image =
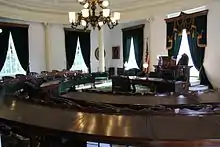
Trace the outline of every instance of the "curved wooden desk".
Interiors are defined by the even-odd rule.
[[[68,98],[69,99],[82,100],[90,102],[97,102],[113,104],[132,105],[146,105],[150,106],[161,105],[172,106],[189,105],[196,104],[194,105],[201,104],[220,104],[220,93],[212,92],[202,93],[204,94],[198,95],[188,95],[183,98],[184,97],[172,96],[155,96],[129,95],[109,94],[102,93],[88,92],[70,92],[66,94],[64,94],[60,97]]]
[[[126,116],[124,115],[110,115],[94,113],[85,113],[74,111],[70,111],[59,109],[52,108],[44,106],[28,104],[24,102],[18,101],[12,98],[5,99],[1,98],[0,107],[0,120],[11,123],[17,123],[21,125],[26,125],[30,127],[37,127],[43,129],[71,135],[71,133],[81,135],[83,135],[83,139],[90,141],[95,141],[100,140],[108,142],[126,143],[131,142],[140,142],[144,143],[148,140],[189,140],[212,139],[216,139],[220,138],[220,115],[196,115],[192,116],[178,115],[168,115],[164,116],[160,115],[145,115],[147,116],[139,115]]]

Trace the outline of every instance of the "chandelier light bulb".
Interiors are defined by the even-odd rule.
[[[114,12],[114,19],[116,20],[120,20],[120,13],[118,12]]]
[[[87,24],[85,20],[81,20],[81,25],[85,27]]]
[[[110,9],[103,9],[103,17],[109,17],[110,13]]]
[[[0,33],[2,33],[2,29],[0,27]]]
[[[98,24],[100,27],[103,26],[103,22],[101,20]]]
[[[114,17],[111,17],[111,19],[112,23],[116,23],[116,21]]]
[[[148,68],[149,64],[148,66],[148,63],[144,63],[143,66],[144,68]]]
[[[89,3],[87,3],[83,6],[86,10],[89,6]]]
[[[72,23],[76,22],[76,13],[74,12],[69,12],[69,22]]]
[[[103,8],[104,7],[108,7],[109,6],[109,2],[106,0],[104,0],[102,3]]]
[[[82,9],[81,12],[82,12],[82,16],[86,18],[89,17],[89,9]]]

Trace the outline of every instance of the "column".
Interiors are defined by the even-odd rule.
[[[147,44],[148,46],[148,52],[150,56],[150,60],[151,58],[151,23],[153,20],[153,18],[147,18],[146,21],[144,31],[144,48],[143,61],[145,61],[146,56]],[[149,69],[151,71],[153,67],[152,68],[151,64],[150,62]]]
[[[98,33],[99,48],[99,72],[105,72],[105,63],[104,48],[104,34],[103,36],[104,32],[103,28],[101,28]]]
[[[51,52],[52,54],[51,50],[51,46],[50,33],[50,25],[48,23],[44,23],[45,37],[45,55],[46,67],[46,71],[50,71],[52,70],[51,67]]]

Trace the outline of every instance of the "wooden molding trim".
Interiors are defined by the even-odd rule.
[[[1,26],[5,26],[8,27],[6,26],[11,27],[16,27],[25,28],[29,28],[29,24],[22,24],[16,23],[4,22],[0,22],[0,28]]]
[[[179,16],[171,18],[165,19],[166,23],[179,20],[184,19],[196,17],[200,16],[207,15],[209,10],[206,10],[202,11],[189,14],[182,12],[180,12],[184,14],[182,15],[180,14]]]
[[[69,31],[82,32],[86,32],[90,33],[92,31],[90,30],[78,29],[68,28],[64,27],[64,31]]]
[[[125,28],[122,29],[122,31],[127,31],[136,29],[140,28],[144,28],[145,26],[145,24],[141,24],[139,25]]]

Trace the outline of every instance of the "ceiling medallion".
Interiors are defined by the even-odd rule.
[[[111,13],[110,9],[108,9],[109,3],[107,0],[78,0],[78,1],[84,8],[79,13],[73,12],[69,12],[69,22],[71,23],[71,27],[74,28],[75,28],[81,25],[82,26],[86,29],[90,26],[94,29],[98,28],[100,30],[102,26],[107,24],[110,29],[113,29],[118,23],[120,19],[120,13],[118,12]],[[96,9],[100,9],[101,8],[100,12]]]

